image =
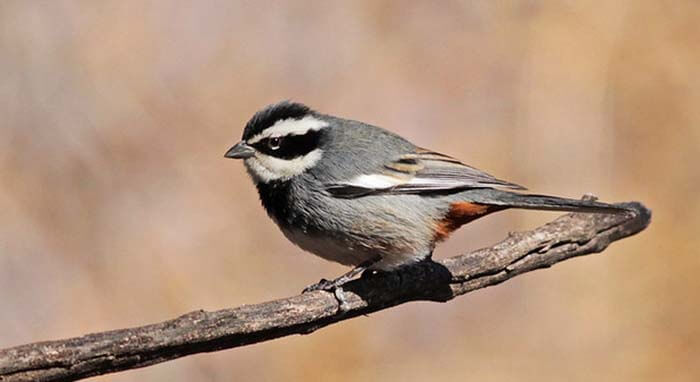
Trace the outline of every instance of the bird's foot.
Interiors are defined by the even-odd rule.
[[[339,277],[339,278],[332,280],[321,279],[319,282],[306,287],[302,293],[306,293],[321,290],[331,292],[334,296],[338,302],[338,310],[339,314],[343,314],[350,310],[350,306],[345,296],[342,285],[349,280],[343,277]]]
[[[382,259],[380,257],[376,257],[360,264],[348,272],[333,280],[321,279],[319,282],[306,287],[302,292],[303,293],[311,292],[319,290],[332,291],[348,282],[377,262]]]
[[[346,300],[342,286],[354,278],[359,274],[364,272],[369,267],[377,262],[382,258],[376,257],[365,262],[357,266],[345,274],[333,280],[321,279],[319,282],[306,287],[301,293],[306,293],[320,290],[332,292],[339,304],[338,310],[341,314],[346,312],[351,308],[347,300]]]
[[[320,281],[314,284],[310,285],[303,289],[302,293],[307,293],[320,290],[327,291],[331,291],[341,285],[336,282],[338,279],[333,280],[321,279]]]

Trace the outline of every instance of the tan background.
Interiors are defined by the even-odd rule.
[[[696,1],[541,2],[465,2],[355,1],[351,2],[41,1],[1,0],[0,11],[0,347],[156,322],[196,309],[213,310],[290,295],[320,278],[338,275],[346,269],[303,253],[285,240],[261,209],[253,186],[240,163],[222,158],[226,149],[239,139],[244,123],[261,106],[286,98],[302,101],[319,110],[387,127],[422,145],[463,158],[466,162],[539,192],[576,197],[591,191],[607,201],[642,200],[655,211],[652,226],[642,234],[613,245],[603,254],[570,261],[467,296],[447,304],[415,303],[329,327],[310,336],[297,336],[235,350],[194,356],[144,369],[94,379],[98,381],[354,380],[607,381],[696,381],[700,379],[700,305],[699,301],[700,191],[700,4]],[[555,217],[554,213],[508,211],[473,224],[437,250],[438,258],[494,243],[511,230],[526,230]]]

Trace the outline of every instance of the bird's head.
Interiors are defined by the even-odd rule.
[[[265,183],[288,180],[303,173],[314,166],[321,159],[324,134],[329,125],[320,115],[303,104],[285,101],[268,106],[257,112],[246,125],[241,140],[226,152],[226,158],[243,159],[248,172],[256,183]]]

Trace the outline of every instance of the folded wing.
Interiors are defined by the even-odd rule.
[[[463,163],[456,159],[446,155],[422,149],[418,149],[414,152],[402,156],[394,162],[387,163],[382,171],[372,174],[363,174],[345,182],[328,184],[326,188],[328,192],[337,197],[352,198],[369,195],[388,194],[415,194],[452,193],[475,188],[500,188],[522,190],[526,188],[516,184],[498,179],[491,175]]]

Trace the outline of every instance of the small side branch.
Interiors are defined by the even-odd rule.
[[[346,284],[343,289],[343,310],[333,293],[318,291],[273,301],[210,312],[195,311],[165,322],[139,327],[91,334],[69,339],[34,343],[0,350],[0,381],[71,381],[102,374],[142,367],[197,353],[221,350],[265,341],[293,334],[307,334],[331,324],[391,307],[410,301],[425,300],[445,302],[471,291],[500,283],[525,272],[548,267],[570,258],[603,251],[610,243],[642,231],[650,222],[651,212],[639,202],[620,204],[630,209],[629,214],[568,214],[532,231],[511,234],[503,241],[491,247],[436,262],[428,262],[404,268],[397,272],[374,274]]]

